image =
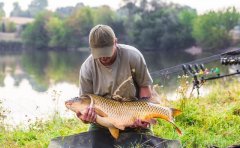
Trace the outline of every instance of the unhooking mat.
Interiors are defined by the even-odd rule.
[[[64,137],[59,137],[52,139],[48,147],[49,148],[136,148],[134,147],[143,148],[181,148],[181,142],[177,140],[173,140],[163,139],[155,136],[138,133],[135,132],[121,133],[118,139],[116,140],[113,138],[109,132],[89,131],[90,132],[79,133],[81,134],[72,135]]]

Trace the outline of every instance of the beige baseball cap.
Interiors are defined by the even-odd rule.
[[[91,50],[92,55],[94,59],[100,58],[103,57],[111,57],[113,54],[113,50],[115,38],[115,34],[111,27],[110,26],[99,24],[101,25],[97,25],[91,29],[89,36],[89,43]]]

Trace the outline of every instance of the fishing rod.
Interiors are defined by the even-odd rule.
[[[156,71],[150,73],[152,77],[152,78],[156,78],[170,74],[176,73],[182,71],[182,65],[192,65],[197,63],[206,64],[219,59],[221,58],[221,62],[223,65],[234,64],[234,61],[237,62],[236,59],[231,58],[226,56],[233,55],[239,55],[240,53],[240,49],[235,49],[237,50],[233,50],[218,54],[204,58],[198,59],[193,61],[178,65],[171,67]],[[239,59],[238,62],[239,64]]]
[[[189,75],[193,77],[193,87],[192,91],[196,88],[199,96],[199,89],[201,85],[203,85],[204,82],[217,79],[231,76],[235,75],[240,74],[240,70],[238,69],[234,72],[227,74],[220,74],[220,70],[218,67],[214,68],[213,67],[210,71],[206,68],[205,68],[203,64],[197,65],[199,64],[194,64],[194,66],[193,66],[190,64],[187,65],[183,64],[182,67],[182,69],[184,73],[184,75]],[[236,50],[227,52],[220,54],[220,63],[225,66],[240,65],[240,49],[238,49]],[[200,80],[199,78],[200,76]]]
[[[151,74],[152,77],[155,78],[168,75],[174,73],[183,71],[183,75],[188,75],[192,77],[193,77],[193,87],[192,91],[196,88],[199,96],[199,89],[201,85],[205,82],[211,80],[227,77],[235,75],[240,74],[240,70],[238,68],[235,72],[228,74],[221,75],[220,73],[220,69],[218,67],[214,68],[213,67],[210,71],[206,68],[205,68],[204,64],[220,59],[220,63],[225,66],[240,65],[240,49],[236,49],[219,54],[204,58],[200,59],[190,62],[182,64],[176,66],[153,72]]]

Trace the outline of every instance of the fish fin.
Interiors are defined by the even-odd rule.
[[[101,125],[108,128],[113,127],[115,126],[110,122],[109,121],[108,117],[102,117],[98,115],[97,114],[96,122]]]
[[[108,115],[106,113],[99,109],[95,108],[94,108],[97,114],[102,117],[108,117]]]
[[[124,130],[125,128],[125,126],[121,124],[115,123],[117,122],[112,122],[110,121],[114,126],[115,127],[121,130]]]
[[[174,117],[179,115],[183,112],[182,111],[174,108],[170,108],[172,112],[172,116]]]
[[[154,118],[160,118],[165,119],[159,114],[150,114],[152,115],[148,115],[141,118],[142,120],[147,121],[151,121],[153,119],[154,121]]]
[[[119,129],[112,127],[110,128],[109,129],[109,130],[112,136],[116,139],[118,139],[119,135]]]
[[[176,130],[179,135],[182,135],[182,132],[177,126],[174,122],[169,122],[171,123],[175,126]]]
[[[118,123],[120,122],[117,122],[111,118],[107,117],[109,123],[110,122],[112,125],[113,123],[113,126],[121,130],[124,130],[125,129],[125,125],[121,124]]]
[[[115,127],[121,130],[124,130],[125,128],[125,126],[123,125],[117,124],[113,124]]]
[[[177,126],[176,129],[179,135],[182,135],[182,132]]]

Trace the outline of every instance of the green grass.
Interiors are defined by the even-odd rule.
[[[181,128],[183,132],[183,136],[178,136],[174,129],[172,125],[163,121],[159,121],[158,125],[154,127],[154,133],[158,136],[171,139],[179,139],[184,147],[208,147],[212,146],[225,147],[235,144],[240,145],[240,86],[239,82],[231,82],[233,83],[222,84],[216,83],[212,89],[211,93],[206,96],[198,98],[184,99],[184,101],[178,101],[173,103],[176,108],[185,107],[182,109],[183,113],[180,116],[176,117],[176,124]]]
[[[158,120],[158,124],[153,127],[153,130],[156,135],[163,138],[172,139],[179,139],[184,147],[206,147],[215,146],[223,148],[235,144],[240,144],[240,86],[239,82],[223,83],[217,83],[217,82],[212,85],[212,90],[210,94],[204,97],[187,99],[171,102],[171,106],[175,108],[182,108],[183,113],[176,118],[175,123],[179,126],[183,133],[183,135],[179,136],[171,124],[162,120]],[[83,124],[77,119],[64,119],[59,116],[55,116],[53,119],[45,122],[41,121],[38,121],[30,126],[29,130],[23,130],[20,128],[10,131],[5,129],[4,127],[0,125],[0,145],[4,145],[6,147],[47,147],[51,139],[60,136],[65,136],[87,131],[87,125]],[[1,122],[1,115],[0,120]]]
[[[40,120],[30,126],[28,130],[22,130],[21,128],[17,128],[13,130],[9,131],[2,128],[0,134],[0,145],[5,145],[3,146],[11,148],[18,147],[47,147],[51,139],[60,136],[65,136],[82,132],[87,130],[87,125],[86,125],[82,123],[77,119],[64,119],[58,116],[56,116],[51,120],[43,122]]]

